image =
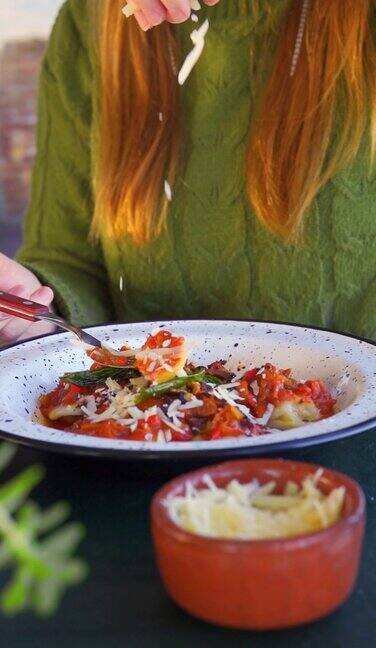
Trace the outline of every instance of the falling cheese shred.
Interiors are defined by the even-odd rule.
[[[205,37],[209,28],[209,22],[207,18],[198,29],[193,30],[190,36],[194,46],[187,56],[178,74],[178,84],[183,85],[202,54],[205,44]]]
[[[166,179],[164,182],[164,190],[166,197],[169,202],[171,202],[172,198],[172,190],[170,185],[168,181]]]
[[[209,26],[209,21],[206,19],[197,29],[193,30],[190,36],[194,46],[185,59],[178,75],[178,84],[183,85],[202,54],[205,44],[205,39]],[[137,1],[128,1],[122,9],[122,13],[128,18],[135,14],[139,9]],[[199,11],[201,7],[199,0],[191,0],[190,4],[192,11]],[[198,22],[198,18],[196,14],[192,12],[191,17],[194,22]]]
[[[185,495],[168,499],[165,503],[174,522],[185,530],[195,534],[208,537],[249,540],[256,539],[269,539],[296,536],[321,530],[335,523],[340,519],[345,497],[345,487],[334,488],[327,496],[317,487],[324,471],[320,470],[313,475],[306,477],[300,486],[294,482],[288,482],[282,495],[274,493],[276,485],[273,481],[262,485],[256,480],[243,484],[233,479],[225,488],[219,488],[207,474],[202,481],[208,487],[197,489],[191,484],[187,484]]]

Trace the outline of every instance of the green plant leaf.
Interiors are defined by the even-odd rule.
[[[13,444],[4,442],[0,446],[0,471],[1,473],[12,460],[18,448]]]
[[[58,502],[43,512],[36,503],[27,500],[30,492],[42,479],[45,470],[40,466],[36,465],[28,468],[0,487],[0,569],[13,569],[13,574],[0,595],[0,609],[7,615],[30,609],[42,616],[50,615],[55,611],[67,587],[78,584],[86,577],[88,570],[86,562],[73,556],[84,533],[84,528],[81,524],[72,522],[65,524],[70,512],[70,506],[64,502]],[[8,444],[0,444],[0,468],[8,464],[14,454],[14,449]]]
[[[52,534],[41,543],[41,548],[44,555],[52,554],[55,556],[63,556],[72,553],[82,539],[84,534],[84,527],[77,523],[69,523]]]
[[[11,553],[5,543],[3,542],[0,546],[0,570],[3,569],[8,566],[11,561]]]
[[[24,566],[17,569],[10,583],[5,588],[1,597],[1,606],[3,611],[7,614],[14,614],[22,610],[27,604],[29,598],[33,580],[26,566]]]
[[[25,531],[26,534],[32,536],[34,531],[38,528],[40,521],[41,512],[38,506],[34,502],[28,501],[20,508],[16,515],[16,518],[19,528]]]
[[[70,511],[70,507],[65,501],[58,502],[44,511],[41,510],[38,505],[31,501],[27,501],[21,508],[17,514],[17,519],[19,526],[29,533],[33,534],[37,532],[40,535],[45,533],[65,522],[69,516]]]
[[[7,510],[11,512],[18,508],[22,502],[26,499],[31,491],[44,477],[44,471],[43,466],[35,465],[28,468],[13,478],[6,484],[0,487],[0,504],[4,506]]]
[[[57,579],[49,579],[38,584],[32,595],[32,603],[33,607],[37,613],[42,616],[49,616],[56,612],[65,586]]]
[[[66,502],[60,501],[53,505],[45,511],[40,513],[40,516],[37,529],[40,534],[48,531],[62,523],[69,517],[70,511],[70,505]]]
[[[62,567],[59,571],[59,578],[65,583],[71,585],[77,584],[81,582],[87,576],[88,572],[88,567],[86,563],[80,559],[74,558],[67,561]]]

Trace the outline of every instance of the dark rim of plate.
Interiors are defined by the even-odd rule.
[[[163,451],[153,450],[116,449],[112,448],[90,448],[84,445],[70,445],[43,440],[27,439],[14,433],[10,433],[0,430],[0,438],[42,450],[67,454],[86,455],[108,458],[146,460],[167,460],[176,459],[189,461],[231,456],[256,456],[274,454],[282,450],[294,450],[329,442],[349,437],[371,429],[376,426],[376,416],[353,425],[320,435],[288,441],[282,441],[267,445],[208,449],[187,451],[167,450]],[[362,344],[376,345],[373,340],[322,327],[293,323],[284,321],[224,318],[204,318],[189,318],[137,320],[132,320],[125,322],[111,322],[99,323],[82,327],[86,330],[103,326],[114,327],[122,325],[143,324],[158,322],[164,323],[176,321],[196,322],[201,321],[216,322],[229,321],[242,323],[286,326],[307,330],[315,330],[353,339]],[[44,335],[35,336],[24,341],[17,341],[1,347],[0,354],[6,350],[33,341],[67,333],[63,330],[60,334],[55,332]]]

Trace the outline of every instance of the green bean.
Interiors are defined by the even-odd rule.
[[[194,382],[205,382],[205,371],[203,370],[199,372],[186,375],[188,376],[174,378],[164,382],[142,389],[137,395],[135,399],[135,404],[140,404],[152,398],[155,398],[164,395],[172,390],[179,390]]]
[[[88,370],[79,372],[65,373],[62,378],[62,381],[83,387],[92,387],[105,383],[108,378],[119,380],[126,380],[140,376],[140,372],[134,367],[104,367],[93,370]]]
[[[137,395],[135,400],[136,404],[140,404],[151,398],[156,398],[165,394],[173,390],[179,390],[194,382],[204,383],[205,382],[217,384],[223,384],[223,380],[209,373],[208,373],[203,369],[195,373],[188,374],[187,376],[177,377],[161,383],[142,389]]]

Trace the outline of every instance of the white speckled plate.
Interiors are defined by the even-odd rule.
[[[81,349],[70,344],[71,333],[54,334],[7,347],[0,352],[0,436],[25,444],[52,450],[129,458],[171,458],[216,457],[240,455],[253,455],[316,444],[362,432],[376,426],[376,345],[370,342],[328,331],[285,324],[258,322],[198,320],[181,321],[137,323],[100,326],[88,329],[96,336],[117,348],[126,341],[133,346],[139,346],[154,327],[161,326],[187,338],[195,346],[191,357],[194,362],[206,364],[218,359],[231,359],[235,366],[240,361],[250,365],[259,365],[268,361],[281,367],[290,367],[299,379],[317,378],[324,380],[330,388],[334,388],[344,374],[349,374],[350,379],[339,399],[339,412],[330,418],[289,431],[278,431],[257,437],[244,437],[206,442],[166,443],[139,442],[90,437],[54,430],[31,421],[38,396],[54,387],[60,375],[67,371],[79,370],[89,366],[89,361]]]

